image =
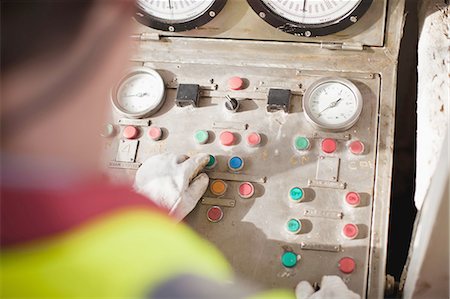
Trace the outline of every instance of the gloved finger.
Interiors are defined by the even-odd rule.
[[[207,189],[209,182],[209,178],[207,174],[203,173],[201,173],[201,174],[194,178],[189,186],[186,191],[187,194],[189,199],[193,204],[193,205],[192,209],[197,203],[199,199],[203,196]]]
[[[209,177],[204,172],[193,179],[191,183],[187,189],[183,197],[177,202],[169,213],[178,220],[182,220],[184,218],[194,209],[198,202],[205,192],[208,186],[209,182]]]
[[[343,281],[339,276],[326,276],[322,277],[321,286],[320,290],[313,294],[310,299],[339,299],[343,298],[350,299],[361,299],[360,295],[359,295],[348,289],[347,285]]]
[[[295,291],[296,297],[298,299],[306,299],[310,297],[315,291],[314,289],[309,282],[305,281],[301,281],[296,287]]]
[[[184,162],[182,163],[186,177],[188,177],[190,182],[194,177],[196,177],[199,172],[206,166],[209,161],[209,156],[208,154],[200,153],[202,154],[197,154],[191,157]]]

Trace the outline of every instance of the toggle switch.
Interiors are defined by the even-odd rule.
[[[240,106],[239,101],[234,98],[229,97],[231,96],[226,95],[225,107],[227,111],[234,113],[238,111],[239,107]]]

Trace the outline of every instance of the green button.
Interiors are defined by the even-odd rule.
[[[291,199],[295,201],[299,201],[303,198],[304,194],[303,189],[302,189],[298,187],[295,187],[290,190],[290,195]]]
[[[212,155],[209,155],[209,161],[206,166],[207,168],[211,168],[215,166],[216,162],[216,158]]]
[[[283,265],[284,266],[290,268],[294,267],[297,263],[297,255],[293,252],[288,252],[290,251],[283,253],[282,258],[281,256],[281,261]]]
[[[298,233],[301,229],[301,222],[299,220],[295,219],[290,219],[287,223],[286,227],[288,231],[294,233]]]
[[[309,142],[308,138],[300,136],[295,138],[295,146],[297,150],[308,150],[310,146],[310,142]]]
[[[209,135],[207,131],[203,130],[198,130],[197,132],[196,130],[194,137],[196,141],[200,144],[205,144],[207,141],[209,137]]]

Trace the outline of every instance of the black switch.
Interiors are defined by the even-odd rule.
[[[198,106],[200,91],[200,86],[197,84],[179,84],[177,91],[177,93],[175,102],[177,106],[182,107],[186,106],[191,105],[195,107],[199,107]]]
[[[269,112],[273,112],[279,110],[284,110],[287,114],[289,111],[290,105],[291,91],[288,89],[277,89],[271,88],[268,95],[267,110]]]

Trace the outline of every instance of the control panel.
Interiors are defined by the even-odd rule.
[[[227,1],[160,1],[138,0],[141,25],[137,25],[137,50],[132,59],[134,65],[111,91],[112,117],[102,133],[108,153],[106,164],[111,178],[131,181],[142,162],[152,155],[168,152],[182,154],[209,153],[210,159],[204,170],[210,178],[209,187],[197,206],[185,220],[188,224],[222,251],[239,277],[259,283],[264,288],[294,287],[302,280],[319,283],[323,275],[339,275],[353,291],[364,297],[382,297],[389,197],[395,91],[395,64],[391,60],[399,45],[389,37],[385,41],[387,46],[335,51],[313,43],[305,44],[283,39],[284,33],[300,39],[307,38],[305,31],[277,29],[280,35],[271,41],[263,39],[245,40],[238,38],[203,37],[202,29],[228,10],[236,9]],[[285,15],[290,25],[310,29],[311,35],[337,39],[338,33],[350,29],[354,20],[340,28],[331,25],[359,16],[375,14],[378,5],[371,6],[372,1],[354,1],[346,6],[339,1],[315,1],[318,8],[304,0],[296,15],[296,1],[249,1],[246,11],[259,14],[260,22],[270,25],[267,14]],[[393,32],[400,32],[398,2],[388,7],[386,1],[373,1],[384,4],[384,12]],[[159,32],[157,37],[148,38],[148,32]],[[321,14],[331,17],[326,21]],[[264,19],[260,13],[265,8]]]

